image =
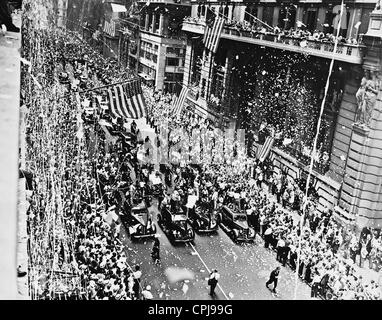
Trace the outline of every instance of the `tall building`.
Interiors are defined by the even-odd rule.
[[[127,31],[123,34],[127,39],[127,63],[131,69],[135,70],[145,83],[152,85],[158,90],[162,90],[166,92],[173,92],[178,91],[181,86],[183,79],[186,45],[186,39],[182,29],[183,18],[190,15],[191,8],[188,0],[166,0],[162,1],[139,1],[136,9],[130,17],[130,23],[126,23]]]
[[[382,224],[382,157],[380,139],[382,135],[382,124],[380,117],[382,85],[381,81],[382,49],[381,8],[377,1],[346,1],[341,9],[341,1],[309,0],[291,1],[262,0],[258,1],[191,1],[191,16],[184,19],[183,29],[187,34],[187,44],[183,85],[190,87],[186,103],[189,109],[202,116],[214,120],[217,126],[229,126],[247,130],[248,154],[253,157],[261,146],[261,129],[267,124],[266,128],[274,133],[275,143],[270,156],[273,165],[295,179],[306,180],[311,157],[315,158],[312,187],[319,195],[319,210],[332,209],[340,221],[361,227],[368,226],[380,228]],[[214,33],[219,40],[216,52],[207,49],[203,40],[207,27],[212,31],[216,17],[225,20],[221,34]],[[321,106],[325,100],[320,129],[317,142],[317,153],[312,155],[312,148]],[[357,111],[363,108],[370,114],[368,124],[355,124],[358,119]],[[337,46],[332,35],[341,36]]]

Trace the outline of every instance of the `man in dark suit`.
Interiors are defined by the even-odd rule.
[[[269,280],[266,282],[266,286],[269,290],[269,285],[273,283],[274,285],[273,292],[276,293],[276,289],[278,281],[278,280],[280,269],[279,265],[278,267],[271,272]]]

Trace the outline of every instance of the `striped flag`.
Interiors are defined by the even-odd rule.
[[[113,21],[109,22],[105,20],[104,27],[103,31],[109,35],[113,37],[115,36],[115,31],[116,27],[115,26],[115,22]]]
[[[139,81],[134,81],[125,84],[126,100],[128,107],[130,118],[138,119],[146,116],[146,104],[143,95],[140,83]]]
[[[263,145],[259,150],[259,154],[258,159],[262,162],[266,159],[269,154],[274,142],[274,138],[270,136],[268,136],[265,141]]]
[[[146,116],[146,106],[144,98],[142,94],[142,91],[139,80],[135,80],[122,85],[117,85],[109,89],[108,88],[108,93],[111,113],[114,117],[129,118],[138,119]]]
[[[216,17],[213,24],[212,28],[209,26],[206,27],[203,42],[204,44],[207,49],[214,53],[216,53],[218,46],[221,34],[222,31],[224,26],[225,20],[222,18]]]
[[[184,103],[188,94],[189,88],[187,87],[183,87],[180,93],[180,94],[175,100],[173,107],[173,111],[177,116],[180,115],[181,112],[183,108]]]

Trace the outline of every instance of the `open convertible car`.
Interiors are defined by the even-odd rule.
[[[137,205],[136,205],[131,208],[130,213],[122,216],[121,217],[122,222],[128,227],[129,233],[132,239],[135,240],[143,238],[154,237],[156,233],[156,227],[151,218],[146,205],[143,201]]]
[[[195,234],[193,229],[186,216],[184,212],[180,207],[172,208],[166,205],[162,207],[161,212],[157,217],[159,226],[160,226],[171,242],[177,243],[180,242],[190,242],[194,240]]]
[[[200,205],[196,205],[194,210],[189,210],[189,220],[192,226],[196,232],[203,233],[209,233],[216,232],[219,227],[219,216],[215,210],[206,206]]]
[[[247,216],[244,212],[240,210],[238,206],[234,203],[230,203],[230,204],[222,206],[219,212],[219,217],[220,227],[236,242],[251,242],[255,240],[255,230],[248,225]]]

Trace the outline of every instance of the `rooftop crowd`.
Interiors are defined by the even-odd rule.
[[[224,22],[227,28],[241,32],[249,32],[258,37],[262,35],[271,35],[277,37],[279,41],[287,38],[299,40],[299,41],[306,40],[322,43],[334,43],[337,37],[338,42],[343,44],[354,45],[360,44],[359,40],[352,37],[348,38],[341,36],[336,37],[333,33],[325,33],[316,29],[317,30],[310,31],[302,25],[285,30],[277,26],[267,26],[259,22],[239,21],[232,19]],[[205,22],[205,18],[199,17],[186,17],[183,21],[198,23]]]

